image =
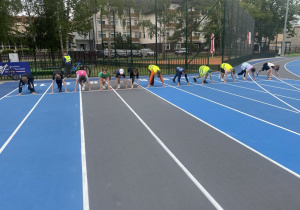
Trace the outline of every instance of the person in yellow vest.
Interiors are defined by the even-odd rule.
[[[162,77],[161,71],[159,67],[155,65],[150,65],[149,64],[148,69],[150,73],[149,78],[149,82],[147,88],[149,88],[151,84],[152,87],[154,83],[154,78],[155,74],[159,77],[163,85],[163,87],[165,87],[163,78]]]
[[[64,73],[66,78],[71,78],[71,74],[72,64],[71,66],[72,59],[69,54],[65,51],[64,50],[63,56],[64,54],[63,59],[63,60],[65,64],[65,71]]]
[[[223,80],[225,84],[226,83],[227,75],[227,73],[231,73],[231,75],[234,83],[235,81],[234,76],[235,70],[230,64],[226,63],[222,63],[220,66],[221,70],[221,75],[220,73],[219,78],[220,78],[222,82]],[[224,76],[224,80],[223,78]]]
[[[195,76],[193,79],[194,82],[198,82],[197,81],[196,79],[201,77],[202,79],[202,84],[207,83],[207,81],[206,80],[209,74],[212,85],[213,83],[212,77],[211,75],[212,71],[213,70],[208,67],[209,66],[202,65],[204,66],[200,66],[199,69],[199,75]]]

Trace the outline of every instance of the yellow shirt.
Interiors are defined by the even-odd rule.
[[[151,72],[153,70],[156,75],[158,70],[159,72],[160,70],[160,68],[158,66],[154,65],[149,65],[148,68]]]
[[[223,63],[219,66],[222,68],[227,72],[232,72],[233,71],[233,67],[229,64],[227,63]]]
[[[207,74],[207,72],[211,69],[207,66],[203,65],[204,66],[200,66],[199,69],[199,76],[202,77],[202,76]]]

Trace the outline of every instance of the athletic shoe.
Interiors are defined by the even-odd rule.
[[[221,79],[222,83],[224,80],[222,77]]]
[[[258,72],[256,74],[258,77]]]
[[[172,79],[173,83],[175,83],[175,79],[174,78]]]
[[[193,81],[196,82],[197,82],[196,78],[194,76]]]
[[[82,91],[86,89],[85,88],[83,85],[81,88]]]
[[[102,89],[105,90],[106,88],[105,84],[104,86],[103,84]]]
[[[238,74],[236,74],[236,78],[239,78]]]
[[[59,92],[62,92],[62,89],[60,87]]]
[[[208,83],[205,79],[203,82],[203,83],[207,84]]]
[[[120,84],[118,84],[118,88],[120,88]]]

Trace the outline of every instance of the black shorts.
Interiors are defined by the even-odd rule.
[[[221,68],[221,73],[225,73],[225,70]]]
[[[266,62],[264,65],[263,63],[262,71],[267,71],[271,69],[267,64]]]
[[[119,78],[121,76],[124,78],[127,76],[124,74],[121,75],[118,71],[118,73],[116,73],[116,78]]]

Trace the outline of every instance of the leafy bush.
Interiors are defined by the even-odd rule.
[[[33,55],[33,53],[34,55],[33,50],[26,48],[22,48],[24,49],[18,49],[17,52],[19,54],[29,55]]]
[[[2,54],[14,53],[14,50],[10,49],[4,49],[2,52]]]

